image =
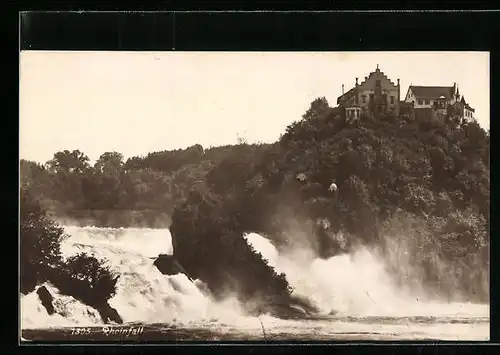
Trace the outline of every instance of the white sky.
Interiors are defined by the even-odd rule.
[[[43,162],[51,159],[56,151],[79,149],[94,160],[107,151],[120,151],[126,158],[155,151],[182,148],[198,143],[205,147],[236,143],[238,134],[249,141],[274,142],[291,122],[300,119],[315,97],[326,96],[331,106],[335,106],[343,83],[347,92],[354,84],[357,76],[361,82],[379,64],[380,69],[394,82],[400,77],[402,100],[410,83],[417,85],[450,86],[457,82],[460,92],[475,110],[479,123],[489,129],[489,52],[61,52],[23,51],[20,56],[20,158]]]

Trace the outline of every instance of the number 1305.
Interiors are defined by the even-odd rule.
[[[71,335],[87,335],[91,333],[91,332],[90,328],[71,328]]]

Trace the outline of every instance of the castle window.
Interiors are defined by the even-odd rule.
[[[366,95],[362,95],[362,103],[366,103]]]
[[[381,85],[381,81],[380,80],[376,80],[376,84],[374,84],[378,87],[382,86]]]
[[[390,99],[391,104],[394,104],[394,96],[391,96]]]
[[[430,104],[430,100],[425,100],[425,105],[429,105]]]
[[[422,105],[423,104],[422,100],[419,99],[418,101],[418,105]]]

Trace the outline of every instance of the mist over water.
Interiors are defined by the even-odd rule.
[[[330,320],[315,321],[307,320],[283,320],[264,315],[260,319],[245,315],[235,297],[229,297],[223,302],[216,302],[204,291],[207,287],[200,281],[190,282],[184,274],[164,275],[152,264],[159,254],[173,254],[171,235],[167,229],[127,228],[123,229],[66,226],[65,230],[71,236],[62,243],[62,256],[67,257],[79,252],[86,252],[108,260],[109,266],[120,275],[115,296],[108,303],[116,309],[126,323],[173,324],[185,327],[209,328],[229,332],[246,332],[250,334],[261,334],[261,320],[268,331],[308,334],[320,333],[325,335],[337,332],[357,332],[374,331],[401,335],[434,332],[437,338],[460,339],[487,339],[489,335],[489,306],[466,303],[454,303],[429,299],[422,288],[418,293],[414,288],[400,288],[386,269],[383,254],[361,247],[348,254],[344,254],[321,260],[309,249],[300,248],[279,251],[267,238],[255,233],[246,234],[245,238],[277,271],[285,273],[294,293],[313,301]],[[46,284],[54,299],[55,314],[49,316],[37,296],[36,291],[21,297],[22,328],[37,328],[94,325],[102,324],[97,311],[68,296],[60,295],[57,289]],[[452,320],[462,319],[462,324],[441,325],[450,331],[443,333],[433,322],[448,322],[448,318]],[[408,317],[429,317],[423,324],[414,324],[408,329]],[[482,321],[471,330],[471,323]]]
[[[279,253],[273,244],[266,238],[256,233],[251,233],[244,236],[247,242],[260,252],[263,256],[276,271],[285,273],[290,284],[294,289],[294,293],[306,297],[315,302],[325,314],[335,313],[339,316],[365,317],[370,316],[401,317],[411,317],[420,316],[425,317],[456,316],[489,317],[489,307],[485,305],[467,303],[449,302],[432,297],[426,293],[424,286],[414,282],[409,282],[412,286],[398,286],[393,276],[388,272],[384,258],[378,250],[371,250],[362,246],[357,247],[354,251],[325,259],[317,258],[311,249],[296,249],[286,250]],[[411,268],[404,260],[399,260],[400,268]]]

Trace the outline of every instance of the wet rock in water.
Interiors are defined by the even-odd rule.
[[[118,324],[123,324],[123,320],[117,311],[106,302],[103,306],[96,307],[104,323],[107,324],[110,322],[114,322]]]
[[[36,292],[42,304],[45,308],[47,311],[49,315],[55,314],[55,310],[53,304],[53,297],[50,293],[45,286],[40,286]]]
[[[174,256],[165,254],[161,254],[155,259],[154,264],[161,273],[165,275],[175,275],[180,273],[184,273],[190,281],[193,281],[191,277],[189,276],[187,272],[177,260]]]

